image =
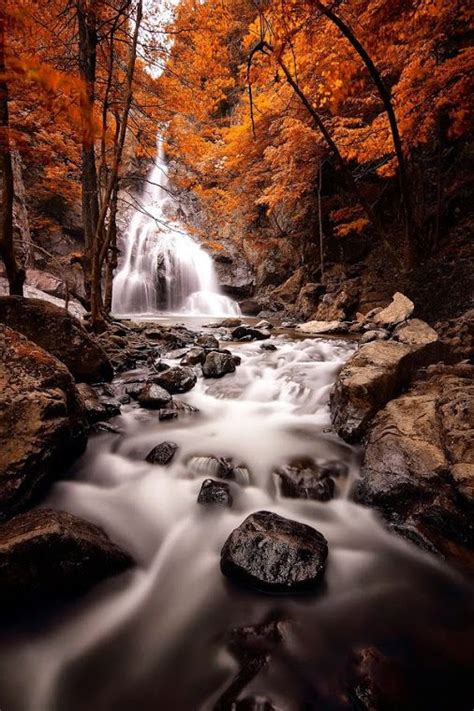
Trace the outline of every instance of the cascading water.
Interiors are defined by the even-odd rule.
[[[163,145],[158,139],[157,157],[147,180],[145,189],[140,199],[141,207],[134,214],[124,240],[124,258],[120,269],[114,278],[112,312],[118,316],[134,314],[155,314],[159,312],[220,316],[241,314],[237,302],[220,293],[213,260],[197,242],[174,222],[167,219],[171,201]]]

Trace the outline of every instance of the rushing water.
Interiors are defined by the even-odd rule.
[[[374,514],[346,498],[359,469],[358,453],[331,432],[327,397],[337,372],[352,346],[334,341],[291,341],[275,337],[277,352],[263,351],[257,343],[231,347],[243,357],[236,373],[214,381],[199,379],[195,389],[180,398],[200,410],[169,423],[158,422],[158,415],[129,404],[114,422],[121,433],[94,436],[71,479],[55,484],[49,503],[99,524],[138,561],[134,570],[100,585],[51,619],[25,623],[21,631],[15,628],[0,638],[0,708],[5,711],[208,711],[235,673],[238,665],[225,649],[224,636],[232,626],[257,623],[276,611],[291,616],[300,632],[293,641],[290,661],[278,657],[250,683],[249,689],[270,695],[279,709],[347,709],[331,690],[349,651],[358,645],[377,642],[408,657],[416,673],[431,686],[442,683],[457,651],[450,635],[458,634],[466,601],[462,583],[440,563],[385,531]],[[266,595],[240,590],[220,575],[219,554],[227,535],[250,513],[263,508],[314,526],[328,538],[330,551],[324,589],[314,596],[292,597]],[[327,503],[281,498],[272,470],[292,457],[303,455],[344,465],[348,476],[338,481],[337,498]],[[229,456],[250,468],[250,484],[232,484],[233,508],[203,507],[195,502],[205,474],[186,464],[192,455]],[[164,439],[176,442],[180,449],[168,467],[146,464],[145,455]],[[426,695],[427,704],[412,708],[462,708]],[[144,373],[140,371],[123,375],[116,383],[119,390]]]
[[[140,201],[140,207],[133,216],[123,240],[123,261],[114,279],[112,311],[116,315],[155,314],[159,312],[180,313],[188,315],[237,315],[241,313],[237,303],[220,293],[213,260],[203,248],[168,217],[170,196],[166,165],[161,141],[159,141],[155,163],[147,179]]]

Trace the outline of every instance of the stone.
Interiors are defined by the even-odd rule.
[[[344,439],[350,442],[358,441],[366,432],[371,418],[391,399],[397,396],[408,383],[416,367],[430,362],[434,355],[431,346],[425,351],[425,346],[417,347],[391,341],[376,341],[363,345],[349,360],[343,367],[338,376],[330,398],[332,420],[338,434]]]
[[[195,341],[196,345],[204,349],[211,350],[215,349],[219,349],[219,341],[214,335],[210,334],[202,334]]]
[[[58,478],[85,449],[87,442],[87,429],[83,402],[71,374],[64,364],[50,354],[15,331],[0,325],[0,519],[22,509],[33,501],[48,483]]]
[[[224,319],[215,326],[217,327],[230,328],[234,328],[241,325],[242,323],[242,319],[237,317],[229,317]]]
[[[310,335],[315,335],[331,333],[338,333],[345,332],[347,329],[344,324],[339,321],[310,321],[296,326],[296,330],[299,332]]]
[[[154,447],[147,455],[146,460],[149,463],[156,464],[164,466],[170,463],[174,457],[179,446],[173,442],[165,441]]]
[[[264,340],[270,337],[270,332],[251,327],[244,326],[240,326],[232,331],[232,336],[234,340],[241,340],[248,339],[250,341],[256,340]]]
[[[140,389],[137,399],[141,407],[148,409],[159,409],[171,403],[172,398],[168,391],[159,385],[155,383],[150,382]]]
[[[113,376],[113,368],[103,348],[89,335],[80,322],[65,310],[47,302],[15,296],[0,297],[0,322],[19,332],[31,341],[50,353],[65,364],[77,381],[91,382],[110,381]]]
[[[197,381],[197,377],[195,372],[192,368],[185,366],[177,366],[170,368],[157,376],[156,375],[155,381],[161,386],[166,389],[169,393],[174,394],[183,393],[192,389],[195,385]]]
[[[207,479],[203,481],[198,497],[197,502],[204,505],[214,504],[227,506],[231,506],[233,501],[229,485],[227,483],[215,481],[211,479]]]
[[[271,343],[262,343],[260,347],[262,350],[271,351],[276,351],[278,347]]]
[[[3,614],[10,608],[30,604],[36,605],[42,602],[50,603],[59,598],[83,592],[102,579],[122,572],[133,564],[132,558],[112,542],[100,528],[66,512],[38,508],[18,515],[0,525],[0,598]]]
[[[207,354],[206,359],[202,367],[203,376],[206,378],[218,378],[222,377],[226,374],[235,372],[236,368],[236,364],[232,355],[228,353],[215,351],[212,351]]]
[[[376,416],[368,436],[360,480],[357,485],[355,497],[359,502],[376,507],[387,520],[396,523],[400,530],[414,530],[417,535],[413,540],[426,540],[452,563],[467,572],[474,572],[474,564],[470,548],[474,543],[472,516],[474,477],[474,367],[467,365],[448,366],[438,365],[427,370],[424,378],[414,382],[406,393],[388,403]]]
[[[175,410],[168,409],[164,408],[166,409],[160,409],[158,414],[159,416],[159,420],[162,421],[168,421],[173,420],[178,418],[178,412]]]
[[[360,342],[362,344],[368,343],[374,341],[383,340],[387,340],[389,336],[389,332],[383,329],[373,329],[365,332],[363,336],[361,337]]]
[[[261,309],[261,305],[257,300],[253,299],[245,299],[240,302],[240,308],[243,314],[251,316],[257,316]]]
[[[181,359],[180,364],[184,366],[192,366],[200,364],[203,364],[206,358],[206,351],[201,347],[196,347],[189,350]]]
[[[412,346],[423,346],[436,343],[439,337],[436,331],[425,322],[419,319],[410,319],[395,328],[393,335],[394,340]]]
[[[269,320],[262,319],[253,327],[257,329],[269,331],[273,329],[274,328],[273,324],[268,321]]]
[[[100,397],[96,390],[90,385],[86,383],[79,383],[77,388],[81,397],[86,415],[89,423],[95,423],[101,421],[120,415],[121,410],[119,405],[114,399]]]
[[[261,591],[289,593],[314,590],[321,581],[324,574],[328,550],[327,542],[323,535],[311,527],[267,511],[259,511],[247,517],[243,523],[230,534],[221,552],[221,570],[223,574],[236,582]]]
[[[372,318],[373,322],[378,325],[384,327],[393,327],[409,318],[412,314],[414,310],[414,303],[400,292],[397,292],[393,295],[391,304],[377,313]]]
[[[328,474],[328,469],[317,465],[312,459],[304,458],[303,459],[295,460],[284,466],[278,468],[275,472],[278,476],[280,480],[280,488],[282,496],[293,498],[311,499],[321,501],[328,501],[334,497],[335,487],[334,481]]]

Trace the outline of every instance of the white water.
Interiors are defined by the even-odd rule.
[[[137,559],[136,569],[104,583],[51,621],[27,627],[20,633],[0,636],[0,708],[4,711],[157,711],[208,711],[236,671],[236,663],[225,649],[224,636],[232,626],[257,623],[276,609],[294,618],[301,633],[299,644],[292,651],[301,678],[277,660],[249,688],[272,697],[279,709],[300,710],[300,684],[315,685],[323,701],[307,709],[341,710],[330,694],[330,681],[338,678],[338,667],[354,646],[381,639],[414,649],[415,658],[427,662],[426,648],[417,656],[419,637],[427,629],[437,664],[446,652],[442,633],[446,610],[461,610],[456,579],[439,563],[385,531],[373,513],[346,499],[351,483],[358,474],[358,454],[330,431],[328,395],[338,369],[352,348],[342,343],[308,340],[297,342],[273,339],[279,350],[272,352],[262,351],[257,343],[231,347],[243,357],[237,372],[215,381],[199,379],[195,388],[181,398],[201,411],[167,423],[159,422],[156,412],[143,411],[131,403],[114,422],[122,433],[93,437],[72,478],[57,484],[48,503],[97,523]],[[256,594],[236,588],[224,579],[219,568],[219,554],[226,537],[249,513],[263,508],[314,526],[328,538],[330,550],[324,590],[320,595],[300,598]],[[321,463],[335,461],[348,467],[348,476],[337,481],[338,497],[329,503],[282,498],[272,470],[294,456],[305,455]],[[250,485],[232,485],[233,509],[200,506],[195,502],[205,474],[186,465],[191,455],[230,456],[251,469]],[[168,439],[180,445],[174,461],[167,467],[147,464],[144,457],[157,443]],[[123,375],[116,385],[119,391],[145,373],[139,371]]]
[[[158,141],[156,161],[147,179],[140,201],[140,207],[133,216],[129,228],[124,237],[124,255],[122,264],[114,279],[113,290],[112,313],[117,316],[155,314],[159,312],[219,316],[241,314],[237,303],[220,293],[213,260],[200,244],[168,217],[171,205],[166,165],[162,143]]]

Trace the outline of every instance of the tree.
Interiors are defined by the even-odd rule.
[[[24,269],[19,266],[16,258],[13,237],[13,214],[14,184],[9,133],[10,129],[9,118],[9,105],[8,84],[6,74],[5,51],[5,31],[7,18],[3,3],[0,9],[0,171],[2,179],[2,199],[0,223],[0,253],[4,262],[11,295],[22,296],[25,277]]]

